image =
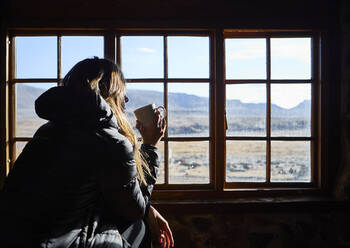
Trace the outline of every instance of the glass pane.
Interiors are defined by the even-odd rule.
[[[169,184],[204,184],[209,183],[209,141],[201,141],[199,142],[169,142]]]
[[[122,70],[124,74],[125,78],[163,78],[164,72],[164,66],[163,37],[161,36],[125,36],[121,38],[121,56]]]
[[[170,78],[209,78],[209,37],[168,37],[168,74]]]
[[[226,78],[227,79],[266,79],[266,39],[256,39],[258,38],[243,39],[226,39],[225,42]]]
[[[266,182],[266,141],[226,141],[226,182]]]
[[[126,111],[128,119],[131,124],[136,131],[135,124],[136,126],[136,118],[133,112],[136,109],[146,105],[154,103],[157,106],[164,106],[163,95],[164,97],[163,88],[164,88],[163,83],[127,83],[127,96],[129,100],[126,104]]]
[[[271,182],[311,182],[311,147],[309,141],[271,141]]]
[[[226,102],[227,128],[226,135],[229,136],[266,136],[266,84],[235,84],[233,85],[226,85]]]
[[[209,137],[209,83],[168,83],[168,136],[184,136]]]
[[[17,78],[57,78],[57,37],[16,37],[16,68]]]
[[[95,56],[102,58],[104,57],[104,40],[102,36],[62,36],[62,76],[64,77],[73,66],[78,62],[84,59],[88,58],[92,58]]]
[[[271,79],[311,79],[311,38],[271,38]]]
[[[18,157],[21,153],[27,143],[28,142],[16,142],[16,159],[15,157],[16,161]]]
[[[32,137],[37,129],[43,124],[47,122],[47,120],[42,119],[37,116],[35,112],[35,108],[34,103],[37,98],[45,91],[49,88],[58,85],[55,83],[22,83],[20,84],[16,84],[17,94],[16,93],[17,115],[17,120],[16,137]]]
[[[311,136],[311,84],[271,84],[271,136]]]

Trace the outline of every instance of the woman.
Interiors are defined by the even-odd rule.
[[[156,146],[165,131],[165,122],[158,112],[153,127],[144,127],[138,121],[137,126],[143,139],[140,151],[136,145],[136,136],[127,120],[125,112],[125,103],[129,100],[126,96],[125,80],[119,67],[110,60],[95,58],[78,62],[64,78],[61,86],[49,89],[37,99],[35,105],[38,116],[50,122],[40,127],[16,161],[13,169],[8,176],[2,195],[0,241],[1,247],[146,247],[150,247],[150,239],[164,247],[173,246],[172,234],[164,218],[150,205],[149,201],[158,173],[158,158]]]

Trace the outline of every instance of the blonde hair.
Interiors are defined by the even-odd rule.
[[[109,105],[117,120],[119,127],[119,132],[127,138],[133,146],[134,156],[138,173],[138,177],[141,182],[146,185],[145,173],[150,174],[148,164],[140,152],[137,146],[137,140],[136,135],[127,118],[125,111],[125,101],[126,89],[124,76],[118,65],[109,60],[96,58],[90,59],[86,59],[76,64],[62,81],[63,85],[76,88],[86,88],[87,86],[94,91],[102,96]]]

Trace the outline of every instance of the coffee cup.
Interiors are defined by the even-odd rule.
[[[162,106],[158,106],[157,108],[155,104],[149,104],[134,110],[134,115],[136,116],[137,120],[141,122],[144,126],[148,126],[155,122],[153,121],[155,120],[157,111],[158,111],[162,114],[161,115],[163,119],[165,116],[165,108]]]

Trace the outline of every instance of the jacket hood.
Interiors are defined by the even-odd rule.
[[[83,90],[78,92],[64,86],[58,86],[49,89],[37,98],[35,102],[35,111],[39,117],[54,122],[68,124],[76,124],[84,126],[95,126],[101,124],[108,124],[118,128],[116,119],[106,101],[98,94],[91,90]]]

